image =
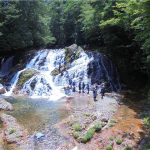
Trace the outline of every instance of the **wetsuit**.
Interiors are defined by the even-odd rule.
[[[73,83],[73,92],[75,92],[75,80]]]
[[[94,101],[96,101],[97,91],[96,87],[95,89],[94,87],[93,92]]]
[[[88,90],[87,94],[89,94],[89,84],[87,84],[87,90]]]
[[[79,83],[79,93],[81,93],[81,83]]]
[[[82,91],[84,94],[84,91],[85,85],[83,81],[82,87]]]

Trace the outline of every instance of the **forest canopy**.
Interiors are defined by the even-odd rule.
[[[129,84],[142,79],[143,83],[147,83],[150,73],[150,8],[150,0],[82,0],[51,0],[29,1],[22,1],[16,0],[14,1],[0,1],[0,51],[2,56],[6,52],[11,52],[22,51],[33,48],[39,49],[42,48],[63,48],[75,43],[81,46],[85,44],[90,44],[90,50],[107,53],[114,58],[123,76],[123,81]]]

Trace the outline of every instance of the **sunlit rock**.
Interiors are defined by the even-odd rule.
[[[0,130],[0,150],[1,150],[2,146],[3,148],[4,142],[4,131]]]
[[[16,119],[10,115],[2,114],[1,116],[1,120],[3,125],[5,137],[6,142],[9,143],[20,143],[21,141],[21,144],[23,140],[24,142],[22,143],[28,143],[27,135],[27,131],[20,125],[18,123]]]
[[[30,68],[26,69],[25,71],[21,72],[20,76],[19,74],[18,86],[24,85],[22,84],[24,83],[34,75],[38,73],[38,71],[34,69]]]
[[[13,110],[13,106],[9,103],[3,99],[1,97],[0,100],[0,110]]]
[[[44,134],[40,133],[38,133],[34,136],[39,139],[40,138],[44,136]]]
[[[104,122],[108,122],[109,118],[103,117],[101,121]]]

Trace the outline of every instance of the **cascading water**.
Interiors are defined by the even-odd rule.
[[[3,58],[1,64],[2,64],[0,72],[0,77],[4,77],[4,76],[9,74],[10,72],[11,66],[12,68],[12,63],[14,56],[11,57],[9,57],[3,64],[4,59]]]
[[[109,84],[109,91],[114,91],[114,90],[118,92],[121,91],[121,85],[120,87],[119,77],[117,69],[112,63],[112,61],[107,58],[106,60],[105,56],[101,56],[103,55],[97,53],[93,53],[93,54],[94,59],[90,62],[88,66],[89,66],[88,69],[88,75],[90,79],[91,77],[91,84],[97,83],[100,84],[107,81]],[[91,56],[92,54],[90,53],[87,55]]]
[[[110,84],[109,88],[110,88],[112,92],[114,87],[117,92],[121,90],[117,68],[113,66],[111,60],[107,61],[105,57],[100,55],[100,54],[90,52],[86,54],[84,51],[80,53],[79,58],[75,60],[71,63],[71,61],[69,65],[68,72],[69,77],[65,74],[63,75],[59,74],[56,76],[52,76],[51,72],[55,69],[59,67],[59,62],[61,62],[61,66],[63,66],[64,62],[65,54],[65,50],[63,49],[59,49],[61,50],[42,50],[38,52],[37,53],[35,57],[26,65],[26,68],[18,72],[12,79],[10,83],[12,87],[12,89],[7,93],[5,94],[9,95],[11,94],[18,81],[19,77],[20,74],[27,69],[30,68],[37,70],[39,73],[36,74],[31,78],[24,83],[20,91],[20,93],[27,94],[33,97],[38,97],[40,96],[45,97],[49,97],[50,100],[56,100],[64,96],[66,96],[65,94],[64,87],[67,87],[69,84],[69,78],[72,78],[73,82],[74,80],[76,84],[76,88],[77,90],[79,80],[80,81],[85,82],[85,85],[88,81],[91,85],[95,83],[101,84],[102,82],[108,80],[106,81]]]

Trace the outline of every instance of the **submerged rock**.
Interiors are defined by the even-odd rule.
[[[37,137],[35,138],[39,138],[38,139],[44,136],[45,135],[41,133],[37,133],[35,136]]]
[[[13,110],[13,106],[9,103],[3,99],[1,97],[0,100],[0,110]]]
[[[2,94],[6,93],[6,91],[2,84],[0,84],[0,94]]]

